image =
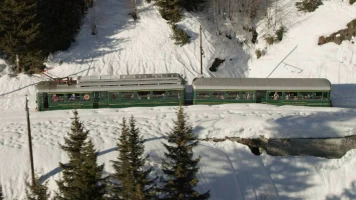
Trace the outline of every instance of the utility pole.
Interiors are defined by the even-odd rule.
[[[25,110],[26,110],[27,123],[28,135],[28,139],[30,155],[31,168],[32,182],[32,186],[35,186],[36,185],[35,180],[34,169],[33,154],[32,149],[32,145],[31,132],[30,125],[29,112],[28,103],[27,94],[26,97],[26,106]]]
[[[204,52],[203,53],[202,42],[202,28],[200,24],[200,72],[202,77],[203,75],[202,61],[202,57]]]

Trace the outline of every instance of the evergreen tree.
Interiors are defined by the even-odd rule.
[[[47,187],[48,182],[43,183],[45,184],[40,184],[38,180],[37,181],[35,186],[31,186],[31,185],[27,183],[27,188],[26,192],[27,198],[29,200],[48,200],[50,196],[50,195],[48,192],[48,185]]]
[[[84,131],[83,124],[79,120],[77,111],[74,111],[74,117],[72,122],[71,133],[67,132],[68,138],[64,137],[65,145],[60,145],[63,150],[66,151],[69,157],[69,163],[66,164],[60,163],[60,167],[62,168],[63,180],[57,181],[57,184],[59,188],[59,192],[56,197],[56,199],[67,200],[97,200],[104,199],[105,187],[105,181],[102,177],[103,169],[103,165],[97,166],[97,153],[92,142],[88,137],[89,131]]]
[[[184,8],[188,11],[198,10],[200,5],[201,5],[206,2],[204,1],[206,0],[184,0],[184,5],[183,3]]]
[[[159,7],[159,11],[162,17],[171,23],[176,23],[180,21],[182,17],[181,11],[183,6],[183,0],[156,0],[155,5],[157,5]]]
[[[143,157],[144,151],[144,142],[143,138],[139,136],[139,131],[136,127],[136,121],[132,115],[129,122],[130,126],[130,132],[128,140],[130,148],[130,160],[132,172],[134,179],[133,178],[134,184],[134,193],[132,198],[136,200],[147,200],[151,199],[153,200],[157,198],[155,195],[156,194],[154,180],[150,180],[148,176],[153,169],[152,167],[144,172],[143,168],[149,156]]]
[[[126,120],[123,118],[121,133],[118,144],[119,154],[117,161],[113,161],[113,167],[115,170],[114,178],[120,181],[120,187],[116,187],[113,191],[116,193],[115,198],[127,199],[144,200],[156,199],[155,193],[155,189],[154,180],[150,180],[148,176],[152,169],[152,168],[145,171],[143,169],[145,163],[149,156],[143,157],[144,150],[143,139],[139,136],[139,132],[136,126],[136,122],[132,115],[129,122],[129,125],[126,124]]]
[[[115,172],[112,177],[119,181],[121,185],[125,185],[125,189],[119,185],[118,184],[114,184],[112,188],[112,198],[115,199],[130,199],[130,193],[132,193],[134,189],[134,187],[132,183],[132,177],[129,177],[129,170],[130,166],[129,159],[129,146],[128,141],[129,133],[129,129],[127,126],[125,118],[123,118],[122,123],[121,134],[118,141],[117,145],[119,152],[119,154],[117,158],[117,161],[112,161]]]
[[[173,33],[174,34],[170,37],[175,40],[174,44],[182,46],[189,43],[190,42],[190,38],[184,30],[180,29],[176,24],[172,24],[171,26]]]
[[[0,200],[3,200],[4,199],[2,189],[2,185],[0,183]]]
[[[42,70],[44,66],[43,63],[49,54],[58,50],[65,50],[69,48],[80,28],[82,18],[87,8],[86,4],[87,0],[5,0],[0,0],[0,51],[8,56],[8,59],[14,63],[18,54],[20,61],[21,71],[32,73]]]
[[[43,17],[44,22],[43,23],[46,30],[46,34],[48,41],[51,45],[50,47],[51,52],[58,50],[65,50],[70,47],[71,43],[75,41],[75,37],[79,30],[81,24],[81,20],[84,15],[86,4],[84,0],[79,0],[75,1],[71,0],[50,0],[42,4],[43,8],[41,14],[44,18]],[[47,1],[43,0],[41,1]]]
[[[40,48],[41,39],[43,35],[40,28],[40,20],[37,14],[38,5],[37,0],[2,0],[0,3],[0,51],[8,55],[11,61],[15,63],[16,55],[18,55],[20,59],[20,64],[22,71],[29,72],[35,72],[34,68],[43,69],[43,62],[46,56],[43,53]]]
[[[194,190],[194,188],[199,181],[196,175],[199,169],[198,165],[200,158],[193,159],[193,149],[198,143],[197,138],[192,133],[192,126],[188,123],[182,107],[179,107],[177,114],[177,121],[174,121],[175,126],[167,136],[167,141],[172,144],[171,146],[167,144],[163,144],[167,151],[165,155],[167,159],[162,161],[163,168],[162,169],[166,177],[163,181],[164,184],[161,190],[164,196],[163,199],[172,200],[183,200],[190,199],[199,200],[208,199],[210,195],[209,190],[205,193],[201,194]]]

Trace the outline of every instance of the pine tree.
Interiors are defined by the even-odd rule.
[[[156,194],[154,180],[150,180],[148,176],[153,169],[152,167],[144,172],[143,168],[149,156],[143,157],[144,151],[144,142],[143,138],[139,136],[139,131],[136,127],[136,121],[132,115],[129,122],[130,126],[130,132],[128,140],[130,148],[130,159],[131,163],[132,173],[134,177],[134,189],[133,199],[138,200],[148,200],[152,199],[152,200],[156,199],[155,192]]]
[[[188,36],[186,32],[183,31],[185,30],[180,29],[176,24],[172,24],[171,26],[172,32],[173,30],[173,35],[170,37],[175,40],[174,44],[182,46],[189,43],[190,41],[190,36]]]
[[[20,59],[21,71],[32,73],[37,72],[44,67],[43,63],[49,54],[58,50],[65,50],[69,48],[80,28],[81,20],[84,15],[86,7],[86,0],[4,0],[0,0],[0,51],[9,56],[9,60],[15,63],[16,54]]]
[[[183,7],[184,5],[184,7],[187,11],[191,11],[198,10],[200,5],[206,2],[205,0],[184,0]]]
[[[90,192],[88,195],[88,199],[95,200],[103,199],[104,196],[106,192],[106,178],[102,178],[103,174],[104,164],[98,166],[97,163],[97,158],[98,152],[96,151],[93,143],[92,140],[89,140],[86,145],[84,149],[84,154],[85,156],[83,166],[81,173],[81,180],[85,180],[83,182],[84,187],[88,189]]]
[[[27,198],[29,200],[47,200],[50,198],[50,194],[48,192],[48,185],[47,187],[48,182],[43,183],[45,184],[40,184],[38,180],[37,181],[35,186],[31,186],[31,185],[27,183],[27,188],[26,192]]]
[[[143,169],[145,163],[149,156],[143,157],[144,150],[143,139],[139,135],[139,131],[136,127],[136,122],[132,115],[129,122],[129,125],[126,124],[126,120],[123,118],[121,133],[118,144],[119,154],[117,161],[112,161],[114,170],[115,168],[114,178],[120,181],[120,186],[113,189],[116,194],[115,197],[117,198],[126,199],[145,200],[156,199],[155,193],[155,189],[154,180],[150,180],[148,176],[152,169],[152,168],[145,171]]]
[[[41,0],[46,2],[42,5],[41,13],[46,33],[47,38],[50,45],[50,51],[53,52],[57,50],[66,50],[70,47],[71,43],[75,41],[75,37],[79,30],[81,24],[81,20],[84,15],[86,4],[84,0],[79,0],[75,1],[71,0],[49,0],[51,1]]]
[[[104,179],[102,178],[103,169],[103,165],[97,166],[96,162],[97,160],[97,153],[92,142],[88,137],[89,131],[84,131],[83,124],[79,120],[77,111],[74,111],[74,117],[72,122],[71,133],[67,132],[68,138],[64,137],[65,145],[60,145],[63,150],[66,151],[69,157],[69,163],[66,164],[60,163],[60,167],[62,168],[63,180],[57,181],[57,184],[59,188],[59,192],[56,197],[56,199],[67,200],[97,200],[104,199],[105,188]]]
[[[157,5],[159,7],[159,11],[162,17],[171,23],[176,23],[180,21],[182,17],[181,11],[183,6],[183,0],[156,0],[155,5]]]
[[[0,200],[3,200],[4,199],[2,189],[2,185],[0,183]]]
[[[41,39],[43,35],[40,28],[40,20],[37,15],[38,7],[37,0],[2,0],[0,3],[0,51],[8,55],[15,64],[16,55],[19,55],[20,61],[20,65],[23,71],[28,72],[34,72],[35,67],[39,69],[43,68],[43,62],[46,56],[43,53],[40,48]]]
[[[163,199],[170,200],[184,200],[188,199],[201,200],[208,199],[210,195],[209,190],[208,192],[201,194],[193,189],[199,181],[196,175],[199,169],[198,165],[200,158],[193,159],[193,149],[198,143],[197,138],[192,133],[192,126],[187,122],[187,118],[182,107],[179,107],[177,114],[177,121],[174,121],[175,126],[167,136],[167,141],[172,144],[171,146],[167,144],[163,144],[167,151],[165,155],[167,159],[162,161],[163,168],[162,169],[166,177],[163,180],[164,185],[161,190],[164,196]]]
[[[121,134],[118,141],[117,145],[119,152],[119,154],[117,158],[117,161],[112,161],[115,172],[112,177],[119,181],[120,181],[120,185],[115,184],[112,188],[112,193],[113,199],[130,199],[130,193],[132,193],[134,189],[133,186],[131,177],[127,176],[129,175],[130,162],[129,164],[129,146],[128,141],[129,133],[129,129],[127,126],[125,118],[123,118],[122,123]],[[125,185],[125,190],[123,186],[121,186],[121,185]]]

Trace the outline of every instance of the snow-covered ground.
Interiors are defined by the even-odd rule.
[[[344,192],[348,199],[356,198],[355,194],[346,192],[352,192],[356,175],[352,172],[356,163],[356,150],[349,151],[342,159],[327,159],[311,157],[273,157],[266,155],[256,156],[251,153],[247,146],[232,142],[226,141],[221,143],[207,142],[201,142],[194,152],[202,157],[199,174],[200,182],[198,187],[199,191],[211,190],[212,199],[228,200],[233,199],[284,199],[325,199],[334,195],[338,197]],[[262,135],[269,137],[330,137],[354,134],[356,115],[353,110],[332,108],[328,109],[263,106],[264,105],[223,105],[221,106],[194,106],[186,107],[186,111],[194,127],[194,133],[200,138],[214,137],[221,138],[226,136],[249,137],[258,137]],[[164,150],[162,136],[168,132],[173,125],[172,121],[176,116],[174,107],[107,109],[95,110],[79,110],[80,117],[99,151],[99,163],[105,163],[105,172],[109,173],[113,172],[110,160],[116,159],[117,153],[115,149],[121,122],[123,117],[135,116],[142,135],[145,139],[146,153],[150,154],[151,160],[150,164],[156,169],[158,175]],[[8,199],[24,199],[24,181],[30,179],[25,113],[21,112],[6,113],[0,117],[0,156],[1,160],[0,179],[4,186],[5,193]],[[70,128],[71,111],[55,111],[51,112],[31,113],[31,122],[35,169],[36,173],[42,176],[41,181],[48,180],[50,188],[56,189],[55,180],[60,179],[60,170],[57,162],[66,162],[67,158],[65,152],[61,151],[58,144],[63,142],[63,137]]]
[[[327,35],[345,27],[347,23],[356,17],[356,4],[350,6],[347,1],[328,0],[314,12],[305,14],[296,11],[293,0],[280,1],[284,11],[279,13],[279,17],[287,28],[287,32],[282,42],[267,47],[267,54],[257,60],[254,54],[254,48],[264,49],[266,45],[263,40],[265,22],[262,20],[257,28],[260,35],[259,43],[253,48],[239,46],[235,41],[216,35],[212,25],[205,15],[196,13],[186,13],[184,20],[178,24],[191,35],[192,42],[182,47],[175,46],[170,38],[171,30],[153,5],[139,1],[138,13],[140,19],[135,23],[128,14],[130,10],[129,1],[123,0],[104,0],[95,2],[95,8],[89,12],[77,37],[77,41],[68,51],[55,53],[46,64],[49,69],[48,73],[54,76],[83,75],[95,75],[178,72],[184,75],[189,82],[200,73],[199,64],[199,24],[203,24],[204,77],[319,77],[328,78],[333,84],[332,100],[334,105],[341,108],[320,108],[260,105],[248,104],[209,106],[194,106],[186,107],[186,111],[194,127],[194,132],[200,138],[212,138],[237,137],[254,138],[263,135],[268,138],[277,137],[337,137],[355,134],[356,128],[356,73],[356,42],[345,41],[340,45],[330,43],[320,46],[316,45],[319,35]],[[200,182],[198,188],[201,192],[211,189],[212,199],[224,200],[237,199],[255,200],[266,199],[304,199],[317,200],[356,199],[356,176],[353,169],[356,164],[356,150],[352,150],[340,159],[329,159],[310,157],[274,157],[263,154],[259,156],[253,155],[247,147],[237,143],[227,141],[222,143],[202,142],[194,152],[202,157],[199,174]],[[55,180],[60,178],[59,162],[64,162],[68,159],[57,143],[63,143],[63,136],[69,131],[71,111],[34,112],[35,93],[33,85],[46,78],[39,75],[28,76],[23,74],[12,77],[4,61],[0,60],[0,181],[3,186],[6,199],[25,199],[25,180],[30,180],[26,125],[24,109],[25,95],[27,94],[30,100],[32,135],[33,136],[35,169],[42,181],[48,180],[51,189],[56,190]],[[92,137],[99,152],[99,163],[105,163],[105,171],[109,173],[113,171],[109,160],[115,159],[117,155],[115,148],[122,117],[136,116],[142,134],[146,141],[146,153],[151,155],[150,165],[154,166],[159,174],[160,162],[164,152],[162,136],[173,126],[172,119],[175,119],[175,107],[156,107],[154,108],[135,108],[88,110],[79,110],[80,117]],[[208,69],[216,57],[226,60],[216,73],[210,73]],[[91,36],[91,27],[94,23],[98,26],[98,35]],[[296,49],[282,62],[281,62],[294,48]]]

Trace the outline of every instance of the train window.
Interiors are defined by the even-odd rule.
[[[269,99],[272,100],[281,100],[282,96],[282,92],[272,91],[273,92],[269,92]]]
[[[312,100],[313,98],[313,93],[311,92],[300,92],[300,98],[304,100]]]
[[[150,99],[150,91],[139,91],[141,92],[137,92],[137,98],[140,99]]]
[[[212,94],[212,99],[224,99],[224,92],[220,91],[213,91]]]
[[[64,100],[64,94],[53,94],[51,98],[51,101],[55,103],[58,102],[63,102]]]
[[[67,101],[80,101],[81,99],[81,98],[79,93],[74,93],[72,94],[68,94],[66,95],[67,99]]]
[[[255,99],[255,97],[254,92],[246,92],[246,98],[247,100],[251,100]]]
[[[298,100],[298,93],[296,92],[285,92],[285,100]]]
[[[240,95],[240,99],[242,100],[246,100],[247,98],[247,93],[245,92],[241,92]]]
[[[318,100],[324,99],[323,98],[323,92],[315,92],[314,94],[314,98]]]
[[[167,97],[170,98],[180,98],[180,91],[168,91]]]
[[[106,101],[108,97],[108,96],[107,92],[99,92],[99,98],[101,101],[104,100]]]
[[[153,99],[164,99],[165,97],[165,91],[153,91]]]
[[[239,93],[238,91],[230,91],[226,92],[226,98],[229,99],[239,99],[240,98]]]
[[[328,100],[328,92],[323,92],[323,100]]]
[[[198,91],[200,92],[196,92],[196,98],[199,99],[209,99],[209,92],[204,92]]]
[[[119,99],[120,95],[119,97],[120,93],[118,92],[114,92],[116,93],[111,93],[111,100],[119,100]]]
[[[133,100],[134,98],[134,92],[121,92],[121,98],[124,100]]]
[[[240,97],[240,99],[245,100],[249,100],[254,99],[254,92],[241,92]]]

